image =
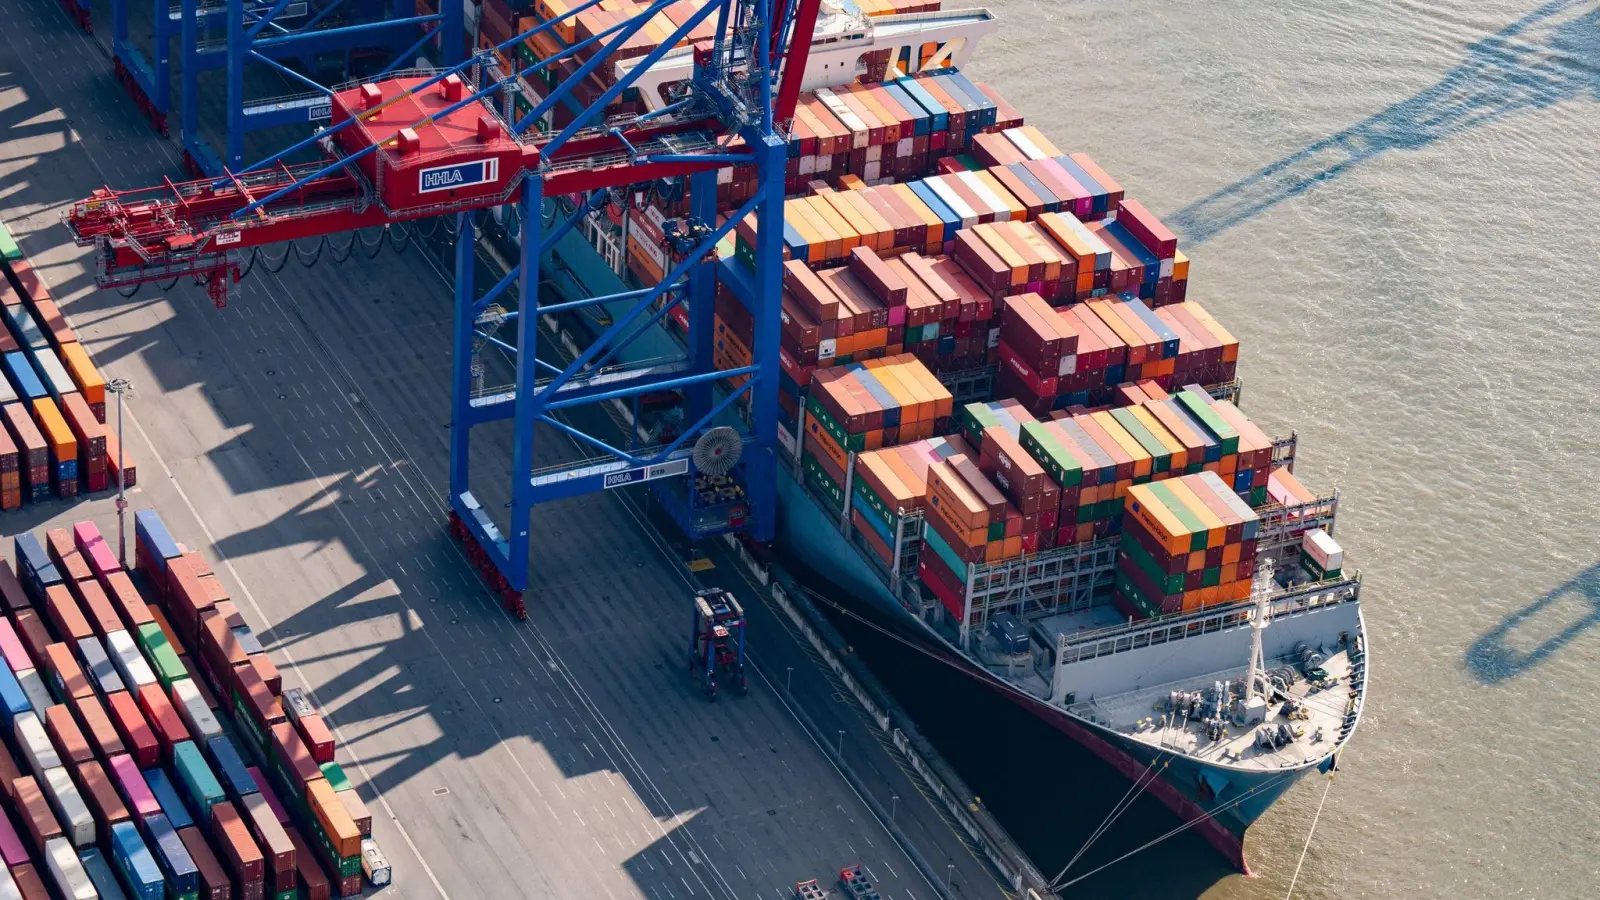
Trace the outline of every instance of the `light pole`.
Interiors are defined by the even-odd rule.
[[[948,892],[952,889],[953,879],[953,873],[954,865],[950,863],[947,867],[947,880],[946,887]]]
[[[891,798],[891,824],[895,823],[896,816],[898,799],[899,799],[897,794],[893,794]]]
[[[843,729],[838,730],[837,751],[838,755],[842,757],[842,740],[845,733]]]
[[[786,667],[786,693],[792,693],[792,679],[793,667]]]
[[[125,495],[125,463],[127,456],[124,449],[122,424],[123,416],[124,395],[131,390],[131,383],[125,378],[114,378],[106,384],[106,389],[117,397],[117,489],[116,506],[118,521],[118,559],[123,567],[127,568],[125,532],[125,513],[127,506]]]

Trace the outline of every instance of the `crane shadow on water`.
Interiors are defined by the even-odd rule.
[[[1468,45],[1466,58],[1429,87],[1349,127],[1313,143],[1166,217],[1167,224],[1188,242],[1201,243],[1391,151],[1419,149],[1514,114],[1548,108],[1563,101],[1589,96],[1600,99],[1600,8],[1573,0],[1552,0],[1490,36]]]
[[[1479,682],[1491,685],[1506,682],[1540,665],[1577,639],[1600,625],[1600,562],[1563,584],[1546,592],[1530,604],[1507,615],[1492,629],[1477,639],[1465,653],[1464,661],[1468,669]],[[1540,628],[1540,621],[1560,615],[1559,605],[1576,600],[1581,614],[1541,640],[1537,635],[1548,630]],[[1519,634],[1525,633],[1538,642],[1526,649],[1520,648]]]

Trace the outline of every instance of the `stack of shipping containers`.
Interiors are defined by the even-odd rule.
[[[0,889],[26,898],[115,896],[275,898],[349,896],[362,890],[363,841],[370,837],[370,817],[335,761],[332,735],[301,692],[282,689],[280,676],[208,565],[175,543],[152,510],[136,513],[136,569],[126,572],[91,522],[47,532],[43,541],[26,532],[15,537],[16,572],[0,562],[0,696],[9,738],[0,749],[0,776],[6,801],[0,812]],[[375,884],[388,878],[381,854],[368,840]]]
[[[1213,472],[1204,472],[1155,483],[1136,485],[1129,490],[1117,568],[1117,608],[1125,615],[1142,619],[1244,600],[1250,596],[1255,560],[1259,520],[1253,510]]]
[[[807,482],[833,500],[835,506],[843,508],[848,454],[931,438],[952,412],[952,396],[916,358],[905,354],[822,371],[807,402],[807,426],[803,437],[802,466]]]
[[[4,280],[0,280],[0,371],[0,423],[0,509],[15,509],[25,502],[38,502],[52,494],[64,498],[114,487],[120,469],[130,486],[136,482],[136,469],[126,459],[106,423],[106,383],[63,316],[41,278],[20,251],[4,261]]]

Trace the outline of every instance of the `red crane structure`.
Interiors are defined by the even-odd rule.
[[[75,242],[95,247],[97,284],[118,288],[193,276],[222,307],[250,248],[449,214],[458,214],[455,372],[451,478],[452,524],[508,607],[519,612],[527,580],[528,516],[534,503],[686,469],[687,441],[703,433],[732,400],[750,391],[752,414],[744,459],[751,484],[751,537],[770,540],[775,502],[776,402],[785,131],[798,98],[820,0],[712,0],[697,11],[556,135],[525,130],[599,67],[673,0],[657,0],[647,10],[504,78],[493,80],[488,50],[446,70],[398,72],[334,91],[330,124],[307,139],[250,167],[211,178],[123,191],[103,187],[64,215]],[[540,307],[537,296],[539,256],[589,212],[588,204],[546,234],[541,213],[544,197],[592,192],[679,176],[689,183],[694,249],[653,289]],[[724,373],[711,363],[715,242],[751,212],[758,223],[755,365]],[[683,390],[692,425],[665,447],[625,453],[552,417],[569,406],[663,390]],[[491,400],[472,397],[468,368],[475,321],[516,278],[519,283],[516,389]],[[502,532],[467,488],[467,433],[477,423],[515,417],[510,532]],[[625,334],[665,294],[667,308],[688,299],[692,327],[684,360],[592,377],[637,333]],[[517,203],[523,219],[521,263],[489,292],[476,297],[472,283],[473,210]],[[618,301],[631,306],[565,370],[535,360],[537,314]],[[675,88],[674,101],[656,112],[618,119],[605,111],[644,72],[713,15],[716,37],[692,47],[694,77]],[[513,122],[494,103],[504,89],[568,57],[587,60],[527,116]],[[532,473],[533,424],[551,424],[606,454],[565,471]],[[715,170],[731,165],[754,165],[760,182],[754,198],[716,225]],[[501,44],[502,51],[599,4],[590,0]],[[711,409],[712,385],[741,376],[750,376]],[[287,158],[316,151],[321,161],[286,163]]]

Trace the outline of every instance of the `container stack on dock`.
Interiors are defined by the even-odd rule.
[[[0,804],[0,895],[29,898],[143,897],[274,898],[349,896],[361,891],[363,845],[386,880],[386,864],[370,839],[370,818],[333,760],[334,748],[328,729],[298,691],[282,692],[277,671],[202,557],[176,544],[152,510],[136,513],[136,570],[126,572],[92,522],[49,531],[43,541],[25,532],[14,537],[16,572],[0,561],[0,696],[9,738],[0,749],[0,782],[7,802]],[[213,651],[197,660],[186,651],[195,646]],[[263,724],[273,737],[261,741]]]
[[[1120,612],[1139,619],[1204,608],[1211,605],[1248,599],[1251,589],[1259,521],[1254,511],[1212,471],[1130,488],[1117,568],[1116,601]]]
[[[136,483],[137,471],[106,426],[106,383],[31,264],[5,232],[4,280],[0,280],[0,364],[0,422],[0,509],[11,509],[55,495],[64,498],[114,487],[119,469],[130,486]]]

